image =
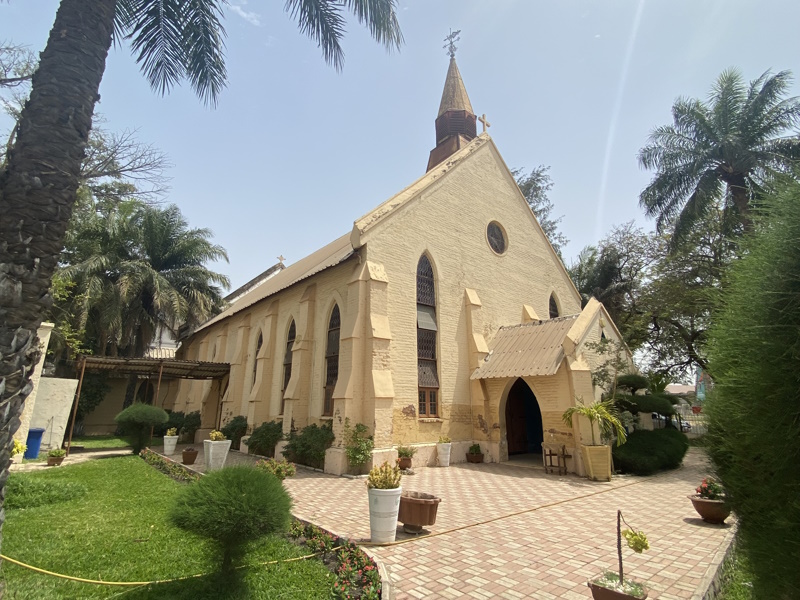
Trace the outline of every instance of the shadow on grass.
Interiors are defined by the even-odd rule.
[[[117,598],[128,600],[153,600],[157,599],[182,600],[214,599],[227,600],[243,600],[253,597],[250,588],[247,583],[243,571],[236,571],[232,573],[214,573],[195,578],[187,579],[165,583],[148,585],[120,594]]]

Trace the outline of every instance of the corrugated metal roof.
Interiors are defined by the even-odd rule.
[[[255,304],[260,301],[294,284],[323,270],[341,263],[352,255],[354,251],[350,242],[350,234],[347,234],[289,266],[245,294],[238,299],[223,312],[201,325],[196,331],[201,330]]]
[[[475,370],[471,376],[473,380],[483,379],[554,375],[565,357],[562,344],[567,334],[577,319],[579,314],[547,320],[542,320],[513,326],[501,327],[490,344],[490,352],[482,365]]]
[[[225,363],[179,360],[166,358],[133,358],[86,356],[80,359],[85,362],[86,371],[106,371],[118,374],[133,374],[142,376],[155,377],[160,373],[165,377],[172,377],[186,379],[220,379],[229,373],[231,364]],[[81,362],[76,365],[80,368]]]

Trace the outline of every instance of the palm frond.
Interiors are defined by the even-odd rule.
[[[292,18],[296,20],[300,31],[316,42],[322,50],[324,60],[333,65],[336,70],[341,70],[344,62],[344,53],[341,47],[341,41],[345,32],[345,21],[341,13],[341,7],[338,3],[327,0],[286,0],[285,10]]]

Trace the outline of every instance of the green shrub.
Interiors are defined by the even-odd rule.
[[[239,415],[232,419],[223,427],[220,429],[226,438],[232,441],[231,447],[234,449],[239,449],[242,436],[244,436],[247,430],[247,417]]]
[[[275,446],[283,437],[282,421],[274,421],[272,422],[264,422],[251,433],[248,443],[249,452],[260,455],[270,457],[274,457]]]
[[[658,394],[650,394],[641,396],[630,396],[626,398],[632,402],[636,410],[631,412],[638,412],[647,414],[655,412],[664,415],[671,415],[675,414],[675,410],[670,399],[664,395]]]
[[[296,468],[294,464],[285,460],[281,461],[278,461],[273,458],[267,458],[269,459],[257,461],[255,465],[256,468],[267,472],[275,476],[282,481],[283,480],[288,477],[293,477],[296,473]]]
[[[191,443],[193,443],[195,434],[201,425],[201,416],[199,411],[194,411],[185,415],[182,426],[179,430],[180,434]]]
[[[81,483],[56,479],[47,479],[21,473],[12,473],[7,480],[6,487],[5,507],[9,509],[24,509],[63,502],[82,497],[87,494],[87,487]]]
[[[163,409],[150,405],[137,402],[122,411],[115,417],[115,421],[121,429],[123,434],[128,438],[133,449],[134,454],[138,454],[149,443],[152,429],[157,425],[167,423],[168,415]]]
[[[286,447],[283,452],[284,456],[295,462],[316,468],[322,468],[324,464],[325,452],[331,445],[335,438],[332,429],[332,423],[328,422],[320,426],[313,424],[309,425],[298,432],[292,431]]]
[[[357,423],[354,428],[350,428],[349,419],[346,419],[344,432],[345,452],[350,466],[358,469],[371,459],[374,446],[373,437],[368,435],[368,430],[367,426],[361,423]]]
[[[167,422],[154,427],[153,433],[154,437],[163,437],[168,429],[174,428],[179,431],[180,431],[184,424],[185,417],[185,413],[178,411],[171,411],[167,410],[169,417]]]
[[[628,389],[633,393],[639,390],[649,388],[649,382],[646,377],[638,374],[626,374],[618,376],[617,383],[618,388],[624,388]]]
[[[235,562],[242,557],[247,543],[266,535],[287,531],[290,521],[291,498],[278,478],[266,472],[247,466],[232,466],[208,474],[182,491],[177,497],[169,513],[170,520],[178,527],[210,540],[217,545],[221,555],[223,572],[231,570]]]
[[[640,475],[650,475],[659,471],[679,467],[689,446],[688,440],[684,434],[675,429],[668,428],[650,431],[646,430],[637,430],[628,435],[626,444],[614,447],[612,451],[616,468],[625,473]]]

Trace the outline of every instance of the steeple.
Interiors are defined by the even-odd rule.
[[[460,31],[454,31],[444,39],[448,42],[445,46],[450,56],[450,61],[438,114],[435,121],[436,139],[436,146],[430,153],[427,171],[429,171],[460,149],[476,136],[476,117],[474,113],[455,59],[456,43]]]

